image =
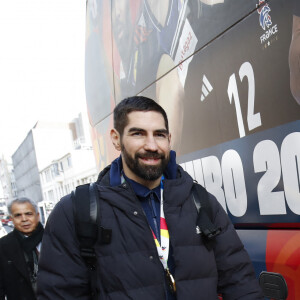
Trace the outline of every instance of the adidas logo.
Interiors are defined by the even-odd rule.
[[[203,75],[203,79],[202,82],[203,82],[202,86],[201,101],[205,101],[204,100],[213,89],[212,85],[210,83],[205,75]]]

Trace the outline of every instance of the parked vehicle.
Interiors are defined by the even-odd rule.
[[[12,219],[10,216],[5,216],[1,219],[2,225],[8,225],[9,222],[13,220]]]
[[[13,229],[14,225],[12,221],[8,221],[7,226],[12,227]]]

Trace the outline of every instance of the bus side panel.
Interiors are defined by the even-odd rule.
[[[300,298],[299,274],[300,258],[300,230],[261,229],[247,229],[245,230],[237,230],[238,233],[253,263],[257,277],[262,271],[266,271],[281,274],[284,278],[288,287],[288,296],[287,300],[296,300]]]
[[[280,273],[285,279],[287,283],[288,287],[288,300],[293,299],[300,299],[300,291],[299,278],[300,272],[300,230],[269,230],[267,238],[266,259],[267,271],[276,273]]]
[[[257,278],[258,278],[261,272],[267,270],[266,265],[266,250],[268,234],[268,230],[267,229],[263,230],[259,229],[255,230],[239,229],[241,230],[237,230],[237,232],[247,251],[250,257],[254,267]]]
[[[87,1],[86,24],[85,66],[85,81],[86,99],[90,123],[93,127],[100,122],[111,113],[115,105],[114,96],[113,68],[112,45],[111,11],[111,9],[109,1],[99,1]]]

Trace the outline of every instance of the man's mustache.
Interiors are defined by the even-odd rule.
[[[138,153],[134,156],[137,158],[146,158],[161,159],[165,159],[165,155],[160,153],[154,152],[153,152],[147,151],[149,152],[142,153]]]

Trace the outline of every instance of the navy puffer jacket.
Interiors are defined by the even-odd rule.
[[[218,300],[218,293],[222,294],[224,300],[233,300],[237,299],[250,300],[263,299],[248,255],[245,250],[225,212],[213,196],[209,195],[215,225],[222,228],[222,232],[216,239],[213,249],[209,251],[204,245],[200,235],[196,233],[195,227],[197,214],[191,195],[193,179],[178,165],[178,179],[164,180],[164,212],[170,235],[176,269],[174,274],[177,287],[177,300]],[[110,185],[109,166],[101,172],[98,183],[98,187],[101,197],[100,205],[101,211],[101,226],[112,229],[112,242],[107,245],[96,245],[99,291],[99,300],[165,300],[164,279],[164,273],[151,232],[141,205],[130,186],[126,183],[115,186]],[[38,280],[38,299],[60,299],[69,300],[73,299],[84,300],[90,299],[88,288],[88,272],[79,252],[79,244],[75,233],[71,198],[69,194],[61,200],[56,206],[48,220],[44,235],[40,260]]]

